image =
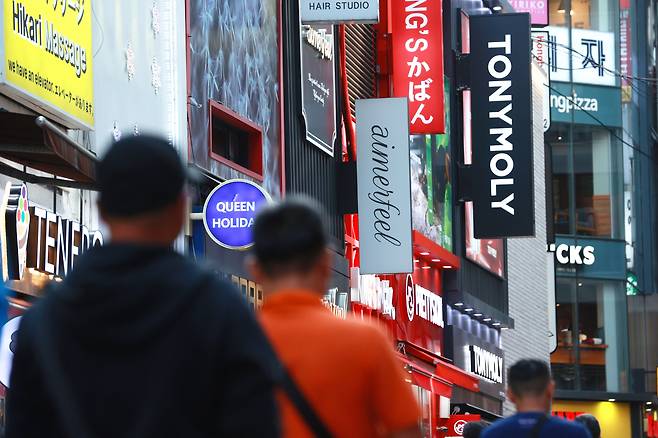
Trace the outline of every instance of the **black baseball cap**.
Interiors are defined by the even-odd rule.
[[[99,206],[106,215],[117,217],[131,217],[159,210],[174,202],[183,192],[188,173],[177,152],[165,139],[155,136],[142,135],[128,137],[113,144],[97,166],[97,187],[100,193]]]

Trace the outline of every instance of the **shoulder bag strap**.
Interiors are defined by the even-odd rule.
[[[535,425],[530,431],[528,437],[529,438],[540,438],[541,431],[543,428],[546,422],[548,422],[549,418],[547,415],[543,415],[538,419],[536,424]]]
[[[296,409],[317,438],[331,438],[333,436],[323,421],[319,417],[316,412],[301,391],[284,365],[279,360],[280,368],[280,386]]]
[[[52,330],[57,329],[50,324],[50,318],[47,312],[42,312],[41,319],[36,323],[34,345],[38,361],[36,366],[40,368],[46,390],[54,404],[54,409],[61,422],[65,436],[72,438],[93,438],[82,418],[79,408],[75,403],[69,382],[65,378],[61,368],[61,365],[53,348],[53,339]]]

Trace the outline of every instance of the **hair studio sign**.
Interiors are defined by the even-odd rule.
[[[47,274],[62,277],[68,274],[78,257],[92,246],[99,246],[103,244],[103,237],[100,231],[91,231],[85,226],[74,220],[66,219],[60,215],[37,206],[29,206],[26,185],[8,183],[0,207],[0,224],[2,243],[3,280],[22,280],[26,268]]]

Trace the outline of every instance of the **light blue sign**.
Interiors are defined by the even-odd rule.
[[[203,220],[206,231],[211,238],[219,245],[228,249],[243,250],[253,246],[252,227],[259,208],[271,202],[270,196],[262,187],[248,180],[235,179],[226,181],[215,188],[209,195],[204,205]]]

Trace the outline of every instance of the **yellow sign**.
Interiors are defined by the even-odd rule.
[[[92,0],[3,0],[2,20],[4,28],[4,41],[0,47],[4,68],[0,69],[2,92],[72,128],[92,128],[94,123],[92,51]]]

